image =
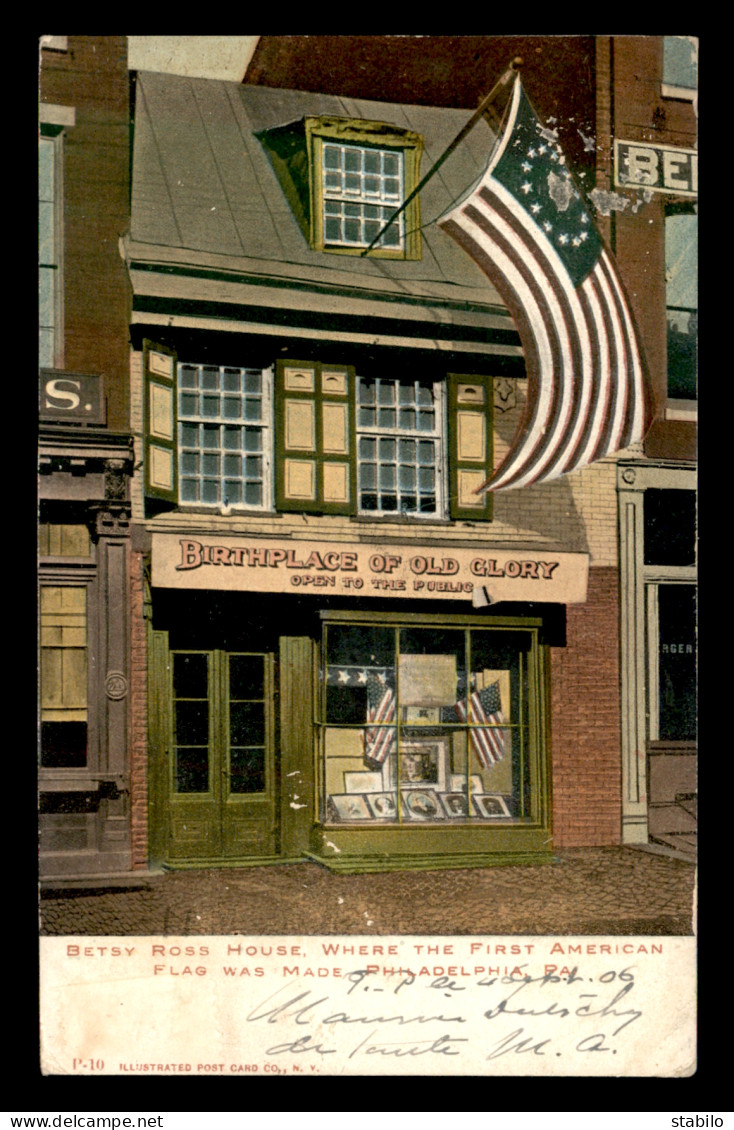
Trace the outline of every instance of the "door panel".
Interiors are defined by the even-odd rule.
[[[205,858],[218,855],[220,846],[218,782],[212,766],[213,738],[213,721],[210,699],[215,679],[213,655],[203,652],[174,652],[170,658],[171,700],[171,729],[169,780],[169,851],[171,858]]]
[[[273,715],[273,658],[264,654],[230,653],[223,655],[224,690],[228,709],[227,741],[223,751],[222,771],[224,795],[221,813],[222,833],[222,855],[226,858],[248,855],[275,854],[277,849],[275,817],[273,747],[274,720]]]
[[[168,857],[172,859],[225,859],[277,853],[278,837],[275,819],[274,727],[274,676],[272,656],[261,653],[243,653],[176,651],[170,654],[171,737],[168,782]]]

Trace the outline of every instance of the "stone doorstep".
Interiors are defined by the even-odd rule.
[[[643,844],[625,845],[632,849],[676,859],[689,863],[695,863],[697,856],[697,839],[694,832],[689,835],[684,833],[680,840],[674,834],[669,839],[662,834],[654,838],[653,842]]]
[[[148,889],[160,878],[166,873],[161,870],[147,870],[139,872],[122,872],[78,874],[71,876],[51,876],[41,877],[39,881],[40,888],[42,893],[68,889],[102,890],[111,889]]]

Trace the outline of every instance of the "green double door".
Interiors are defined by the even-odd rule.
[[[165,855],[171,861],[213,861],[276,855],[279,847],[274,758],[274,658],[270,654],[245,652],[173,650],[168,653],[169,740],[166,744],[166,791],[167,829]]]

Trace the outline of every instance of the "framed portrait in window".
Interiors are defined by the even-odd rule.
[[[432,821],[445,819],[445,814],[437,792],[428,788],[417,788],[402,790],[402,798],[404,810],[409,819],[417,821]]]
[[[434,789],[440,792],[444,791],[446,787],[447,766],[449,745],[446,738],[431,738],[421,741],[409,741],[401,742],[399,750],[399,777],[401,788],[406,789]]]
[[[462,792],[451,792],[440,794],[440,798],[447,817],[450,819],[468,819],[469,815],[469,811],[468,800],[466,794]]]
[[[498,818],[509,818],[511,814],[504,797],[500,795],[482,795],[473,797],[473,801],[480,816],[487,819]]]
[[[397,818],[397,803],[395,794],[386,792],[379,792],[370,794],[365,797],[372,814],[376,819],[387,820],[393,820]]]
[[[331,817],[341,821],[348,822],[370,820],[372,816],[366,802],[365,797],[358,794],[332,794],[329,798],[329,806]]]

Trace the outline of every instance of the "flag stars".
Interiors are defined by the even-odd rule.
[[[551,233],[553,229],[553,225],[547,220],[543,222],[543,228],[547,233]]]
[[[367,684],[367,671],[360,671],[358,675],[358,682],[361,684]]]
[[[521,189],[526,195],[532,191],[532,184],[527,181],[522,184]]]
[[[541,205],[536,202],[531,205],[530,210],[532,214],[537,215],[541,209]]]
[[[531,158],[531,159],[536,157],[537,155],[537,151],[533,148],[531,147],[527,152],[527,157]]]
[[[523,162],[521,167],[523,171],[527,172],[531,171],[533,166],[530,162],[526,161],[524,162]]]
[[[340,670],[338,676],[338,681],[343,684],[349,684],[349,673],[345,670]]]
[[[565,233],[561,233],[558,237],[558,243],[565,246],[569,240],[569,236]]]

